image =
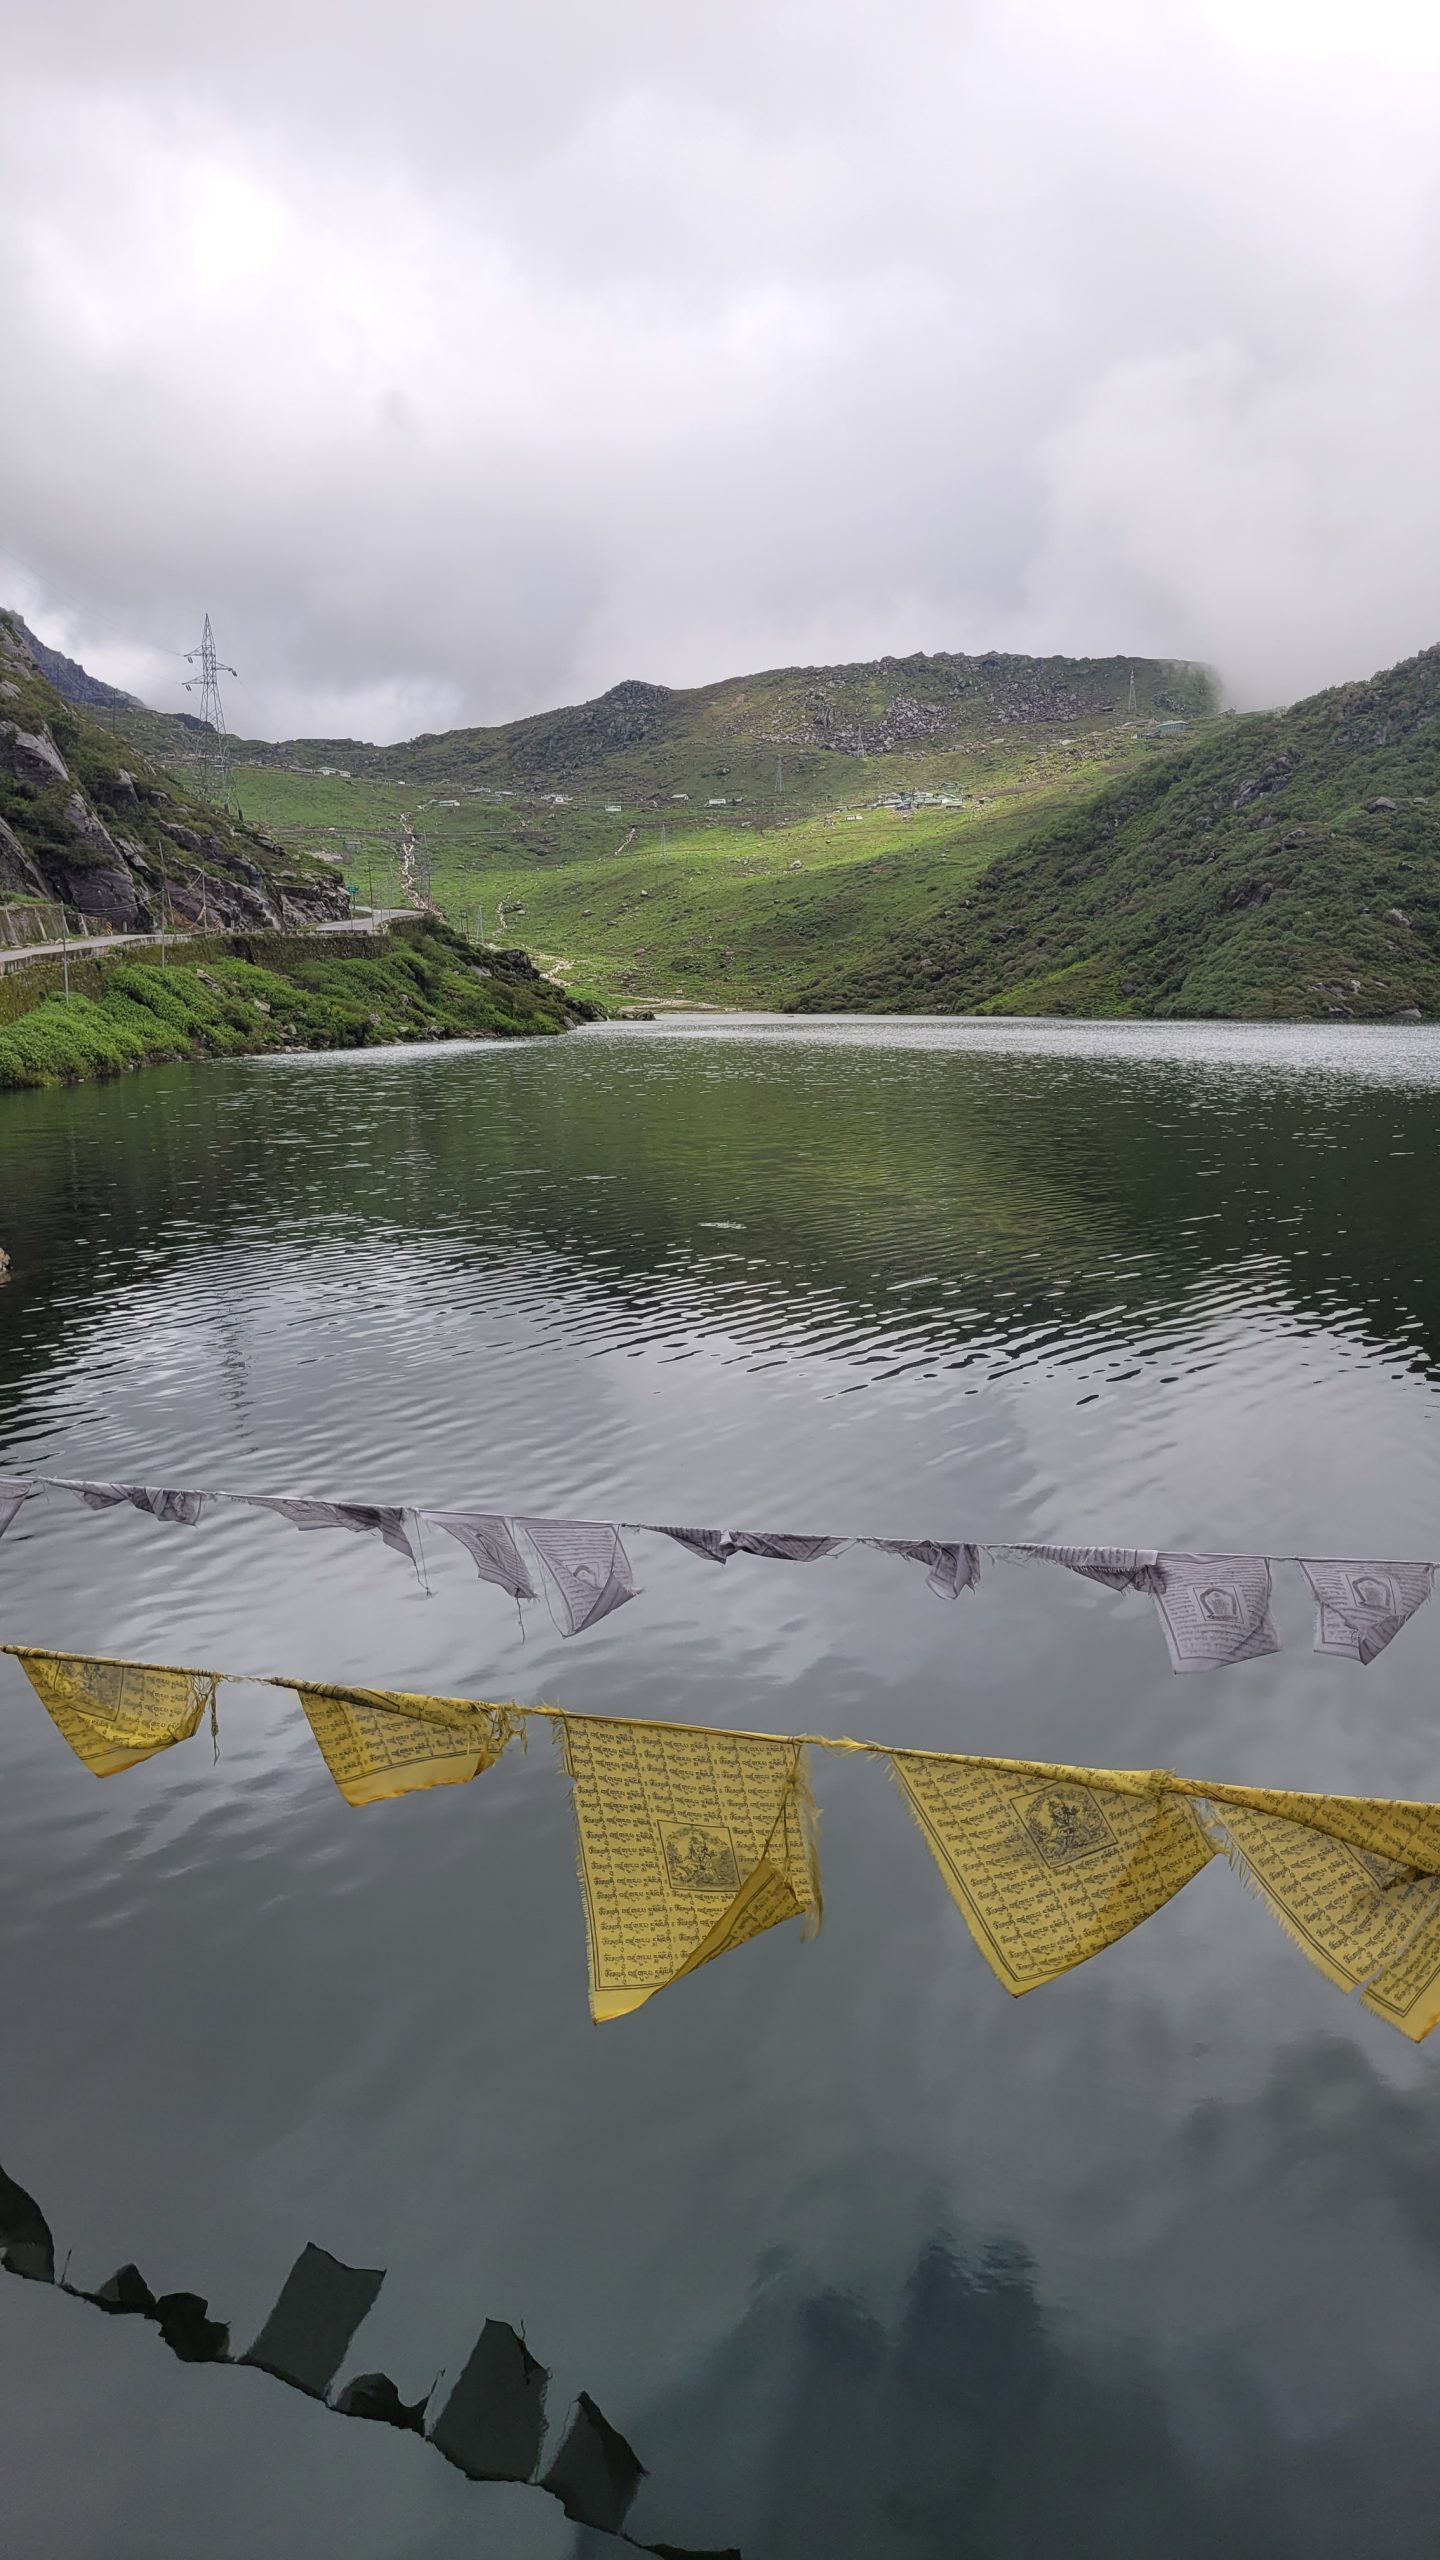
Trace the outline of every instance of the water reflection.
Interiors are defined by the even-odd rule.
[[[425,2419],[435,2388],[408,2404],[384,2372],[360,2372],[332,2397],[335,2378],[384,2281],[384,2271],[351,2267],[307,2243],[250,2348],[233,2356],[229,2325],[210,2317],[206,2298],[183,2290],[157,2295],[132,2261],[91,2290],[59,2277],[57,2289],[113,2317],[149,2322],[181,2363],[249,2366],[348,2417],[382,2423],[424,2438],[472,2482],[529,2484],[556,2500],[568,2518],[609,2538],[621,2535],[646,2467],[586,2391],[579,2392],[561,2439],[541,2471],[547,2430],[546,2395],[551,2376],[508,2322],[489,2318],[430,2429]],[[56,2285],[54,2237],[36,2200],[0,2167],[0,2268],[29,2282]],[[740,2553],[702,2554],[634,2542],[633,2548],[658,2551],[664,2560],[741,2560]]]

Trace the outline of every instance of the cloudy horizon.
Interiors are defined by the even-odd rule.
[[[1377,668],[1438,640],[1436,418],[1440,347],[1440,12],[1407,0],[1149,0],[895,0],[883,17],[848,0],[607,1],[416,2],[407,12],[255,0],[242,30],[147,0],[118,17],[90,0],[56,0],[9,29],[10,137],[0,309],[11,387],[1,426],[0,598],[96,673],[172,710],[206,610],[240,676],[227,707],[242,734],[395,737],[583,700],[628,675],[683,686],[778,665],[956,648],[1201,658],[1242,706],[1280,701]]]

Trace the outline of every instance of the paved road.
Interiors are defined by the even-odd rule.
[[[0,949],[0,971],[41,960],[159,946],[183,946],[188,940],[210,938],[172,931],[129,934],[115,933],[47,942]],[[317,934],[363,933],[377,936],[386,931],[392,921],[413,916],[416,910],[403,908],[378,911],[371,915],[325,922],[306,929]],[[258,926],[234,928],[214,927],[216,935],[231,930],[263,932],[274,929]]]

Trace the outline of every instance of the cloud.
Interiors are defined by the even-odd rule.
[[[690,683],[760,665],[942,647],[1149,651],[1213,658],[1244,701],[1274,700],[1373,666],[1435,638],[1423,565],[1434,534],[1437,51],[1402,0],[1357,19],[1269,0],[1103,0],[897,0],[882,20],[857,0],[654,0],[416,1],[407,11],[256,0],[241,42],[165,0],[141,0],[120,19],[93,0],[51,0],[13,38],[0,328],[12,390],[0,419],[0,591],[99,671],[169,706],[205,609],[242,674],[231,716],[252,732],[394,735],[576,699],[630,673]]]

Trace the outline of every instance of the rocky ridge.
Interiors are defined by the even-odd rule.
[[[183,792],[173,778],[115,738],[74,695],[57,689],[19,618],[0,614],[0,908],[46,902],[64,907],[79,929],[126,932],[207,923],[221,929],[283,929],[343,917],[349,908],[342,884],[329,865],[283,851],[262,834]]]

